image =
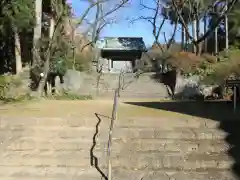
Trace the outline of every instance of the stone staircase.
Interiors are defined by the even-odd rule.
[[[121,92],[121,97],[124,98],[154,98],[163,99],[167,97],[168,95],[165,86],[162,84],[157,82],[151,78],[152,74],[153,73],[148,73],[142,74],[138,79],[134,78],[134,74],[130,73],[125,73],[124,76],[123,80],[124,88]],[[119,74],[114,74],[108,73],[110,74],[105,74],[100,78],[99,85],[99,97],[104,98],[112,98],[114,94],[114,90],[118,87],[119,78]],[[94,78],[89,76],[85,78],[84,85],[81,91],[86,94],[88,94],[91,90],[91,94],[95,94],[97,90],[96,88],[97,86],[97,80],[96,82],[97,77]]]
[[[235,161],[226,155],[229,147],[224,140],[226,133],[217,129],[219,123],[209,120],[205,120],[198,118],[185,119],[165,117],[153,118],[136,118],[118,119],[115,123],[113,135],[112,156],[113,180],[120,180],[124,179],[133,180],[233,180],[237,179],[231,171],[231,166]],[[53,118],[25,118],[1,117],[0,134],[0,180],[6,180],[100,180],[102,172],[106,177],[107,169],[107,149],[108,131],[110,119],[98,115],[98,118],[81,118],[75,117]]]
[[[155,179],[168,180],[209,180],[231,180],[236,179],[231,171],[231,167],[234,161],[227,155],[229,147],[227,143],[224,140],[227,134],[217,129],[218,123],[209,120],[195,119],[188,119],[160,118],[150,119],[131,119],[123,121],[119,121],[115,127],[113,150],[113,160],[112,165],[115,170],[113,174],[117,179],[136,179],[151,180]]]
[[[146,73],[141,75],[138,79],[134,78],[135,74],[131,73],[125,73],[124,76],[124,81],[123,83],[125,88],[121,92],[121,98],[154,98],[163,99],[168,96],[166,89],[164,85],[155,81],[151,77],[154,73]],[[101,98],[112,98],[114,95],[114,91],[118,86],[119,78],[119,74],[115,73],[106,73],[101,76],[99,83],[99,92],[98,96]],[[97,88],[97,78],[98,74],[95,73],[89,74],[81,72],[82,79],[80,79],[81,83],[81,89],[79,90],[79,94],[84,95],[91,95],[96,96]],[[29,70],[25,69],[19,76],[22,80],[23,85],[24,87],[24,91],[29,91],[28,87],[30,83],[29,74]]]

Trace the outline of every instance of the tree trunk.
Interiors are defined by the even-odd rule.
[[[40,56],[37,50],[36,49],[38,41],[41,37],[42,31],[42,0],[35,0],[35,12],[36,24],[34,29],[33,40],[33,62],[31,62],[31,65],[33,65],[39,57]]]
[[[54,18],[51,18],[50,21],[49,36],[50,42],[47,52],[45,59],[44,68],[44,76],[40,82],[37,90],[39,96],[41,96],[43,93],[44,88],[47,82],[47,79],[49,71],[50,64],[51,52],[51,44],[53,40],[54,33],[55,27],[56,29],[55,25],[55,21]],[[48,91],[50,89],[47,89],[47,94],[52,93]]]
[[[197,22],[198,21],[194,20],[192,26],[192,32],[194,40],[196,41],[197,37]],[[197,47],[194,43],[193,46],[193,53],[195,53],[196,55],[197,51]]]
[[[182,30],[182,34],[181,36],[182,40],[181,38],[182,43],[181,41],[182,51],[184,51],[185,37],[185,30],[183,24],[181,28]]]
[[[186,34],[186,29],[185,31],[185,50],[188,51],[188,49],[189,37],[187,33]],[[188,24],[187,25],[188,27]]]
[[[204,18],[204,34],[206,34],[207,30],[207,15],[205,15]],[[207,44],[208,40],[206,38],[204,41],[204,52],[206,53],[208,50]]]
[[[200,21],[199,17],[197,17],[196,24],[196,33],[197,39],[200,39]],[[197,54],[198,56],[201,55],[201,51],[202,47],[201,48],[202,44],[203,43],[198,43],[197,48]]]
[[[214,42],[215,50],[215,55],[219,54],[218,53],[218,27],[216,27],[214,33],[215,34],[214,38],[215,44]]]
[[[37,88],[38,97],[41,97],[43,95],[43,91],[45,86],[48,74],[50,62],[50,52],[49,52],[46,58],[46,60],[44,64],[44,77],[42,77],[41,81],[39,83],[38,90]]]
[[[21,49],[20,38],[18,32],[15,32],[15,38],[14,36],[15,40],[15,57],[16,67],[15,71],[17,75],[18,74],[22,71],[22,64],[21,53]]]
[[[72,56],[73,60],[72,69],[75,70],[76,59],[75,56],[75,39],[74,41],[75,33],[75,28],[72,23],[72,19],[71,21],[72,33],[71,39],[72,37],[71,42],[72,40]]]
[[[225,14],[225,34],[226,32],[225,37],[225,48],[227,52],[229,48],[229,43],[228,28],[228,16],[229,15]],[[228,3],[227,0],[225,1],[226,5],[225,9],[226,7],[226,11],[228,9],[227,4]]]

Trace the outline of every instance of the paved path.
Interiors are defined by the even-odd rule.
[[[108,129],[110,122],[109,116],[111,113],[112,101],[91,100],[93,101],[43,101],[25,104],[2,106],[0,112],[0,180],[7,180],[94,180],[101,179],[101,173],[106,175],[107,162],[106,151],[108,136]],[[161,110],[120,103],[118,117],[114,128],[112,153],[113,177],[117,180],[127,179],[132,180],[228,180],[237,179],[231,171],[231,167],[235,160],[227,155],[229,146],[224,140],[227,133],[218,129],[219,122]]]

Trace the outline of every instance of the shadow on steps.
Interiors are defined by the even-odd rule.
[[[175,112],[183,114],[190,115],[201,118],[210,119],[219,122],[219,126],[217,128],[226,132],[227,132],[227,136],[226,136],[225,140],[229,145],[230,147],[228,151],[228,155],[234,159],[234,163],[232,167],[232,170],[237,177],[240,178],[240,106],[233,114],[233,106],[231,102],[218,101],[218,102],[209,101],[203,102],[189,101],[165,102],[124,102],[127,104],[146,107],[173,112]]]

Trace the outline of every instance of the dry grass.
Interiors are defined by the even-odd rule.
[[[130,99],[126,100],[123,100],[119,103],[117,115],[117,119],[136,118],[169,118],[173,117],[184,118],[188,118],[197,117],[206,119],[210,119],[220,121],[224,119],[235,118],[240,118],[240,113],[239,109],[234,116],[231,102],[230,104],[225,102],[218,101],[210,102],[201,102],[189,101],[185,102],[181,101],[161,101],[154,99]],[[42,100],[37,102],[20,103],[9,105],[2,105],[0,108],[0,112],[1,116],[22,117],[76,117],[95,118],[95,113],[110,117],[112,112],[113,100],[88,100],[82,101],[46,100]]]
[[[171,55],[170,56],[165,62],[178,69],[179,69],[184,73],[190,73],[194,72],[201,66],[203,62],[211,63],[215,63],[214,59],[217,59],[215,58],[214,58],[210,55],[204,54],[206,55],[198,56],[193,53],[187,52],[178,52]]]
[[[76,116],[87,116],[91,117],[95,113],[103,114],[110,117],[112,109],[112,104],[113,104],[112,100],[97,100],[75,101],[67,101],[61,100],[57,101],[53,100],[42,100],[37,102],[21,103],[9,105],[2,105],[0,109],[1,116],[12,116],[17,117],[15,116],[30,117],[53,117]],[[148,107],[138,106],[127,104],[123,102],[120,102],[118,112],[118,118],[135,117],[149,117],[172,116],[188,116],[178,113],[168,112],[168,111],[150,108]],[[151,99],[145,99],[144,102],[158,102],[158,101]],[[142,102],[142,100],[127,100],[130,102]]]

